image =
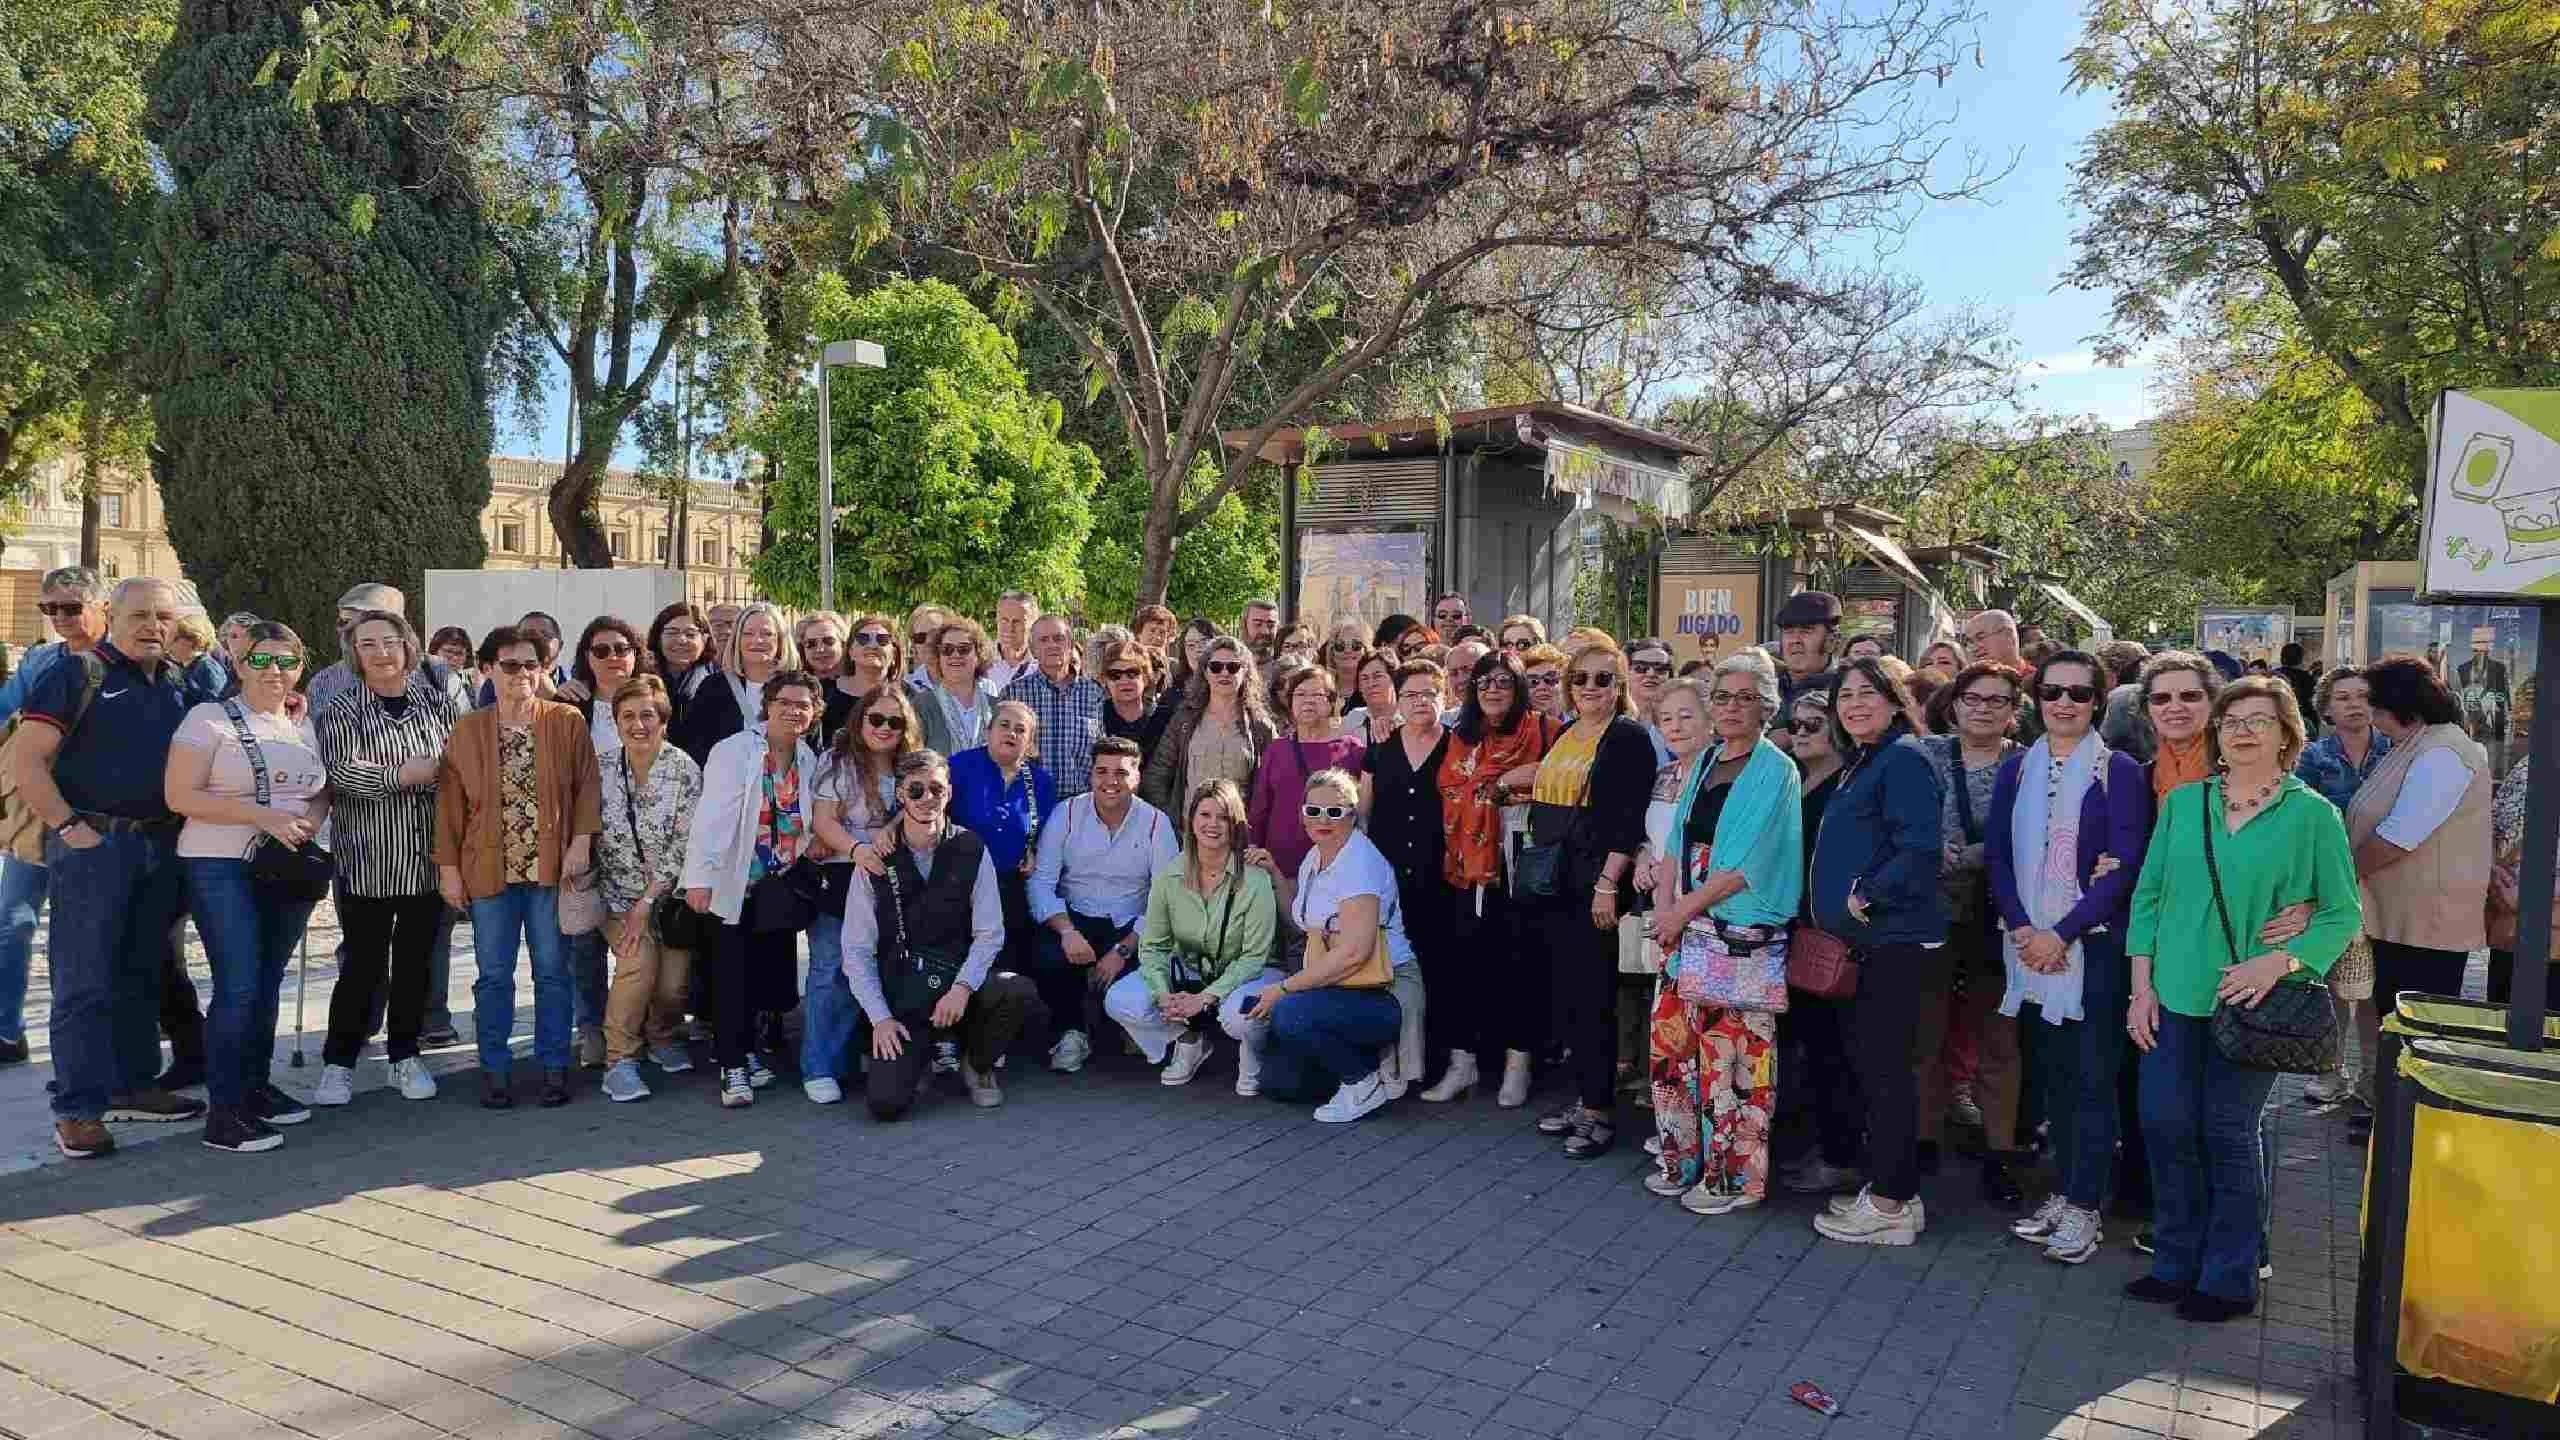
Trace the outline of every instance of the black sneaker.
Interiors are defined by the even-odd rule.
[[[2195,1323],[2224,1323],[2250,1315],[2255,1309],[2255,1301],[2226,1298],[2196,1291],[2177,1302],[2176,1311],[2179,1318]]]
[[[2123,1292],[2128,1298],[2145,1303],[2160,1304],[2174,1304],[2184,1301],[2190,1293],[2189,1289],[2146,1275],[2124,1285]]]
[[[437,1048],[459,1044],[458,1030],[449,1025],[444,1025],[422,1031],[416,1041],[421,1048]]]
[[[24,1039],[17,1040],[0,1040],[0,1065],[24,1063],[30,1058],[30,1047]]]
[[[256,1117],[240,1109],[221,1107],[208,1111],[202,1142],[206,1147],[236,1153],[253,1153],[273,1150],[283,1144],[283,1135]]]
[[[207,1108],[204,1102],[176,1095],[157,1087],[141,1091],[111,1096],[103,1118],[109,1122],[130,1121],[161,1123],[192,1121],[204,1115]]]
[[[244,1098],[243,1110],[264,1123],[275,1126],[298,1125],[311,1119],[311,1111],[299,1100],[271,1084],[262,1084],[249,1092]]]
[[[555,1068],[545,1070],[538,1103],[544,1108],[554,1108],[569,1103],[568,1070]]]

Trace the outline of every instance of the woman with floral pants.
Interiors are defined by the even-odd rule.
[[[1704,1198],[1731,1197],[1720,1209],[1747,1208],[1765,1199],[1769,1164],[1768,1140],[1775,1095],[1775,1014],[1683,1001],[1675,985],[1665,984],[1657,994],[1651,1028],[1653,1107],[1661,1139],[1661,1179],[1683,1191],[1702,1189]]]

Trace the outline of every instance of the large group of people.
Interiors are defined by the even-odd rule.
[[[2090,1259],[2111,1207],[2148,1205],[2151,1269],[2129,1292],[2207,1321],[2249,1312],[2266,1262],[2262,1112],[2273,1076],[2233,1063],[2210,1034],[2217,1006],[2253,1006],[2300,974],[2329,977],[2355,1062],[2311,1087],[2321,1101],[2369,1107],[2373,1027],[2400,990],[2458,990],[2464,957],[2516,909],[2522,767],[2499,787],[2439,673],[2415,656],[2326,671],[2306,715],[2291,676],[2246,676],[2217,655],[2023,641],[2013,618],[1987,610],[1907,664],[1872,635],[1844,644],[1838,600],[1802,591],[1775,616],[1776,642],[1682,665],[1671,644],[1509,616],[1482,626],[1455,592],[1415,615],[1312,631],[1257,601],[1229,626],[1152,607],[1089,634],[1016,591],[982,622],[931,604],[901,616],[675,604],[647,620],[592,616],[568,654],[553,616],[421,639],[390,586],[350,590],[327,669],[288,626],[234,615],[184,664],[180,590],[67,569],[43,580],[55,632],[0,694],[14,730],[0,810],[0,1022],[15,1022],[37,909],[50,904],[55,1144],[72,1158],[112,1151],[106,1120],[199,1120],[209,1147],[253,1154],[352,1094],[355,1063],[379,1032],[401,1097],[437,1095],[420,1047],[455,1038],[444,1010],[456,919],[470,920],[480,1105],[513,1107],[518,957],[530,957],[536,1103],[570,1103],[583,1067],[618,1104],[707,1059],[721,1106],[749,1106],[788,1069],[822,1106],[856,1085],[871,1116],[896,1121],[938,1088],[996,1107],[1015,1052],[1068,1074],[1124,1047],[1180,1087],[1233,1047],[1234,1088],[1347,1124],[1403,1099],[1524,1108],[1543,1077],[1557,1097],[1523,1120],[1577,1161],[1648,1129],[1646,1189],[1705,1217],[1762,1206],[1777,1185],[1825,1197],[1812,1226],[1842,1244],[1912,1244],[1953,1121],[1978,1132],[1982,1189],[2055,1262]],[[285,965],[319,899],[333,897],[345,936],[314,1101],[301,1103],[269,1079]],[[212,967],[199,1103],[160,1061],[177,926],[192,918]],[[2051,1194],[2024,1192],[2036,1149],[2050,1153]]]

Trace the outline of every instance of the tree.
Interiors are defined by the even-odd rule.
[[[1225,495],[1183,538],[1175,553],[1165,603],[1183,617],[1207,616],[1223,629],[1234,628],[1246,600],[1278,596],[1280,582],[1277,496],[1268,485],[1251,485]],[[1106,473],[1093,506],[1095,521],[1079,559],[1084,615],[1098,622],[1126,620],[1139,604],[1140,546],[1152,492],[1141,472],[1131,467]],[[1219,482],[1220,469],[1205,453],[1197,458],[1184,503],[1193,505]]]
[[[2075,168],[2077,198],[2087,214],[2070,283],[2114,293],[2113,328],[2095,340],[2116,355],[2168,332],[2191,292],[2212,303],[2270,293],[2292,309],[2309,350],[2326,359],[2365,400],[2393,471],[2414,490],[2424,485],[2423,426],[2436,391],[2461,384],[2546,385],[2560,381],[2560,191],[2554,185],[2560,14],[2547,0],[2095,0],[2073,62],[2078,84],[2111,93],[2120,117],[2092,136]]]
[[[419,596],[426,568],[478,568],[486,553],[478,521],[490,491],[493,381],[489,352],[507,311],[470,177],[447,163],[446,114],[423,103],[388,104],[299,94],[300,6],[291,0],[185,0],[175,37],[152,77],[150,123],[174,182],[154,239],[161,260],[148,297],[159,479],[178,556],[216,609],[243,607],[292,623],[314,638],[333,633],[336,596],[356,580],[387,580]]]
[[[1610,6],[1587,0],[1530,0],[1498,10],[1452,0],[1392,0],[1287,8],[1246,0],[1155,6],[942,5],[934,0],[883,0],[855,27],[836,12],[789,6],[796,94],[869,97],[857,183],[844,208],[858,243],[948,257],[993,277],[1006,303],[1038,307],[1078,344],[1091,394],[1111,396],[1149,485],[1137,595],[1165,595],[1178,539],[1244,483],[1269,435],[1314,417],[1325,399],[1421,327],[1489,304],[1487,262],[1511,252],[1583,252],[1624,274],[1669,274],[1693,293],[1817,308],[1831,300],[1792,263],[1830,237],[1892,223],[1925,186],[1967,193],[1979,176],[1938,173],[1936,129],[1911,90],[1957,63],[1969,14],[1925,0],[1852,7],[1811,0],[1756,6]],[[1286,324],[1329,291],[1342,296],[1343,340],[1251,418],[1212,486],[1185,497],[1196,455],[1211,453],[1248,336]],[[803,162],[812,198],[834,199],[847,157],[830,152]]]
[[[20,495],[35,465],[77,445],[91,479],[100,464],[135,460],[148,433],[130,371],[134,302],[145,268],[146,246],[157,195],[150,144],[143,134],[144,79],[171,32],[175,1],[0,0],[0,167],[0,502]],[[83,558],[95,564],[93,526]]]
[[[924,596],[973,614],[990,614],[1001,591],[1018,586],[1046,595],[1075,594],[1077,558],[1092,522],[1088,501],[1101,479],[1090,448],[1058,439],[1060,404],[1028,391],[1012,342],[957,290],[938,281],[893,281],[855,298],[830,276],[812,283],[809,319],[820,341],[860,337],[882,344],[888,368],[842,368],[830,380],[837,507],[836,594],[822,597],[818,586],[815,396],[795,395],[771,410],[760,446],[780,458],[779,474],[770,487],[775,543],[754,562],[758,590],[792,606],[901,608]]]

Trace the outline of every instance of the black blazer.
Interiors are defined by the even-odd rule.
[[[706,765],[711,749],[721,741],[748,728],[749,718],[743,713],[725,673],[715,668],[706,671],[692,697],[679,709],[670,728],[669,739],[699,766]]]
[[[1645,823],[1653,785],[1659,770],[1652,741],[1641,724],[1624,716],[1613,719],[1596,746],[1585,809],[1566,837],[1573,892],[1587,898],[1600,877],[1608,853],[1637,854],[1647,842]]]

